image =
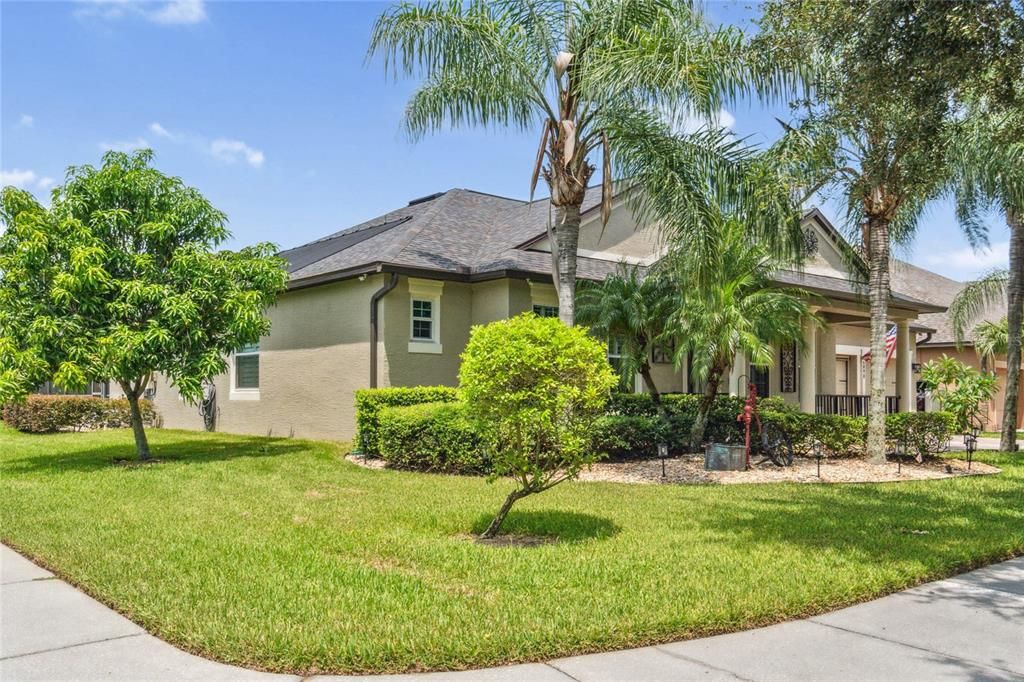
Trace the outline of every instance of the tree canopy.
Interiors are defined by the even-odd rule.
[[[7,229],[0,238],[0,403],[18,399],[48,379],[67,389],[78,389],[90,381],[116,380],[131,402],[136,402],[155,371],[166,375],[186,400],[199,399],[204,381],[227,370],[226,356],[238,347],[255,342],[270,329],[265,313],[285,286],[287,274],[273,244],[264,243],[234,251],[215,250],[229,235],[226,217],[196,190],[152,167],[153,152],[145,150],[132,153],[107,152],[99,169],[90,165],[70,167],[64,184],[53,191],[51,208],[43,208],[29,193],[10,187],[3,189],[0,214]],[[140,456],[148,451],[139,421],[136,436]]]

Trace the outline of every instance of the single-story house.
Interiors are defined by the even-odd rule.
[[[239,349],[230,358],[228,373],[215,379],[218,431],[348,440],[354,433],[354,392],[362,387],[455,384],[461,355],[473,326],[531,311],[541,315],[557,315],[557,300],[551,278],[551,250],[547,238],[548,200],[528,202],[461,188],[415,199],[391,212],[282,253],[289,263],[289,287],[269,313],[273,330],[256,345]],[[761,395],[779,396],[808,412],[863,414],[867,404],[867,365],[861,360],[869,348],[868,307],[864,291],[850,282],[843,255],[850,247],[819,210],[810,210],[803,219],[810,257],[802,271],[781,271],[776,278],[780,285],[799,286],[821,297],[814,300],[826,324],[822,330],[808,323],[803,352],[793,343],[777,349],[775,365],[762,371],[740,357],[721,390],[744,394],[747,381],[755,382]],[[607,227],[600,222],[599,188],[589,191],[583,208],[578,277],[600,281],[624,262],[650,266],[664,252],[656,228],[638,224],[623,198],[616,201]],[[913,370],[917,341],[935,332],[921,318],[946,308],[896,289],[891,295],[890,316],[898,331],[897,353],[889,368],[889,410],[917,410]],[[155,402],[167,427],[204,428],[197,406],[184,402],[164,377],[156,377]],[[654,372],[660,390],[684,393],[693,389],[687,366],[678,368],[656,354]]]
[[[1007,315],[1006,300],[988,306],[975,322],[966,330],[966,336],[958,347],[951,317],[948,311],[921,314],[920,323],[935,330],[918,341],[918,362],[924,363],[946,354],[978,369],[983,369],[983,362],[976,352],[973,336],[973,326],[982,321],[999,321]],[[955,297],[966,284],[906,263],[901,263],[892,271],[892,286],[911,295],[945,307],[950,305]],[[984,370],[997,373],[999,390],[987,406],[986,429],[998,431],[1002,423],[1004,408],[1007,364],[1005,355],[994,357],[994,366],[985,366]],[[1024,401],[1018,401],[1016,421],[1018,429],[1024,427]]]

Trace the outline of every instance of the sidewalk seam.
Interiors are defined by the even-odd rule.
[[[754,682],[754,680],[742,676],[734,671],[716,666],[697,658],[681,654],[680,653],[668,650],[659,645],[652,648],[668,656],[699,665],[714,671],[726,673],[743,682]]]
[[[139,636],[147,633],[144,632],[138,632],[129,634],[116,636],[95,640],[67,645],[7,656],[0,656],[0,660],[6,661],[40,654],[48,653],[101,643]]]
[[[36,582],[41,582],[58,579],[56,576],[52,575],[51,576],[32,578],[22,580],[18,580],[0,583],[0,586],[16,585],[21,584]]]
[[[997,665],[959,656],[896,640],[890,639],[869,633],[851,629],[820,621],[815,616],[806,620],[816,624],[851,634],[857,635],[913,649],[952,660],[964,662],[990,669],[1008,673],[1015,676],[1020,675],[1021,672],[1001,667]]]
[[[576,682],[581,682],[579,679],[562,669],[557,666],[552,662],[547,661],[542,664],[551,668],[562,675]]]

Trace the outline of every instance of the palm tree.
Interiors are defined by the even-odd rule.
[[[1004,215],[1010,233],[1009,268],[994,271],[965,287],[954,300],[951,310],[958,344],[967,324],[991,303],[1005,299],[1007,306],[1007,372],[1000,449],[1006,451],[1016,450],[1017,409],[1020,383],[1022,325],[1024,321],[1024,116],[1019,107],[992,107],[985,98],[972,103],[970,113],[953,149],[954,180],[953,191],[961,224],[974,243],[984,243],[982,215],[990,209],[996,209]],[[1016,96],[1024,103],[1024,91]]]
[[[639,266],[621,264],[618,271],[599,283],[582,282],[577,293],[577,318],[580,323],[591,327],[595,334],[611,343],[618,342],[621,354],[620,373],[624,382],[631,380],[638,372],[643,379],[647,390],[656,404],[660,403],[660,394],[651,375],[651,356],[655,346],[668,341],[665,337],[665,328],[668,317],[674,312],[677,296],[671,282],[656,272],[645,276]]]
[[[663,120],[666,108],[710,118],[750,83],[766,94],[791,85],[788,78],[747,59],[742,33],[731,27],[710,29],[691,1],[681,0],[436,0],[420,4],[401,2],[382,15],[373,29],[368,54],[381,54],[393,75],[420,75],[424,79],[407,104],[404,125],[414,138],[446,126],[509,126],[523,130],[540,127],[540,142],[530,184],[531,200],[541,173],[549,187],[553,220],[549,220],[553,275],[559,298],[559,316],[566,324],[574,324],[577,250],[581,208],[599,153],[602,161],[602,218],[606,223],[611,211],[613,154],[618,152],[620,123],[632,121],[650,129]],[[700,161],[683,170],[690,195],[699,195],[712,178],[742,199],[742,181],[727,150],[721,153],[722,136],[709,133],[690,140],[691,157]]]
[[[742,353],[754,366],[767,367],[774,363],[773,346],[786,342],[802,343],[804,320],[815,319],[807,305],[808,295],[799,290],[782,288],[772,282],[772,275],[780,265],[759,243],[752,240],[743,223],[731,217],[725,217],[719,225],[711,262],[699,252],[679,249],[666,258],[665,264],[680,294],[679,308],[669,317],[667,332],[684,341],[677,349],[675,360],[678,367],[689,357],[693,379],[705,385],[691,434],[691,447],[698,448],[702,442],[709,414],[723,378],[732,366],[738,353]],[[701,272],[705,285],[694,287],[695,271]]]
[[[1011,3],[950,0],[943,2],[890,2],[882,0],[817,0],[813,2],[769,0],[761,4],[762,13],[757,41],[771,62],[803,64],[811,77],[807,97],[793,104],[799,120],[786,136],[804,138],[812,185],[830,185],[846,196],[849,229],[861,231],[866,264],[871,333],[870,393],[867,446],[872,461],[885,461],[885,338],[888,327],[890,245],[911,240],[925,204],[939,196],[949,180],[948,151],[959,121],[958,95],[998,51],[1019,54],[1020,48],[1002,34],[1015,22]]]
[[[982,359],[983,363],[987,369],[994,371],[996,357],[1007,353],[1009,343],[1008,338],[1008,319],[1004,317],[997,321],[983,321],[974,327],[974,341],[976,352]]]

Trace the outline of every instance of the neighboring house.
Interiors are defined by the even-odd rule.
[[[354,392],[362,387],[456,384],[460,358],[472,326],[528,312],[557,316],[557,299],[551,278],[552,257],[547,237],[548,200],[526,202],[463,189],[455,189],[411,201],[400,209],[281,254],[289,261],[290,287],[269,314],[273,330],[256,345],[241,349],[230,357],[228,373],[215,379],[218,431],[348,440],[354,433]],[[808,324],[803,353],[793,343],[777,350],[776,364],[762,372],[739,357],[721,390],[744,394],[747,381],[754,381],[761,395],[777,395],[807,411],[861,414],[867,409],[867,371],[862,358],[869,348],[868,307],[864,292],[850,283],[846,267],[851,249],[820,212],[812,209],[804,218],[810,256],[803,272],[783,271],[776,277],[780,285],[799,286],[820,297],[813,302],[826,324],[822,330]],[[601,280],[623,261],[649,266],[664,252],[654,228],[638,226],[628,206],[617,200],[607,227],[599,219],[599,188],[589,192],[583,207],[578,273],[580,279]],[[890,301],[891,318],[898,328],[898,351],[890,367],[890,409],[915,410],[915,385],[911,369],[917,337],[935,331],[918,321],[922,314],[941,312],[945,307],[905,295],[897,288]],[[197,406],[185,403],[163,377],[157,378],[155,401],[167,427],[203,428]],[[687,368],[657,361],[653,371],[660,390],[685,393],[693,388]]]
[[[1005,301],[1000,304],[991,306],[966,330],[966,337],[958,349],[950,315],[946,312],[923,314],[920,319],[923,324],[934,329],[933,333],[918,341],[918,363],[924,363],[948,355],[981,370],[983,364],[975,349],[973,338],[973,327],[982,320],[998,321],[1007,315]],[[892,286],[911,295],[944,307],[949,305],[966,283],[950,279],[907,263],[897,262],[892,269]],[[994,371],[999,379],[999,391],[988,406],[986,429],[998,431],[1002,423],[1006,380],[1006,356],[995,357],[994,366],[984,367],[989,371]],[[1018,428],[1024,427],[1024,401],[1018,401],[1017,422]]]

